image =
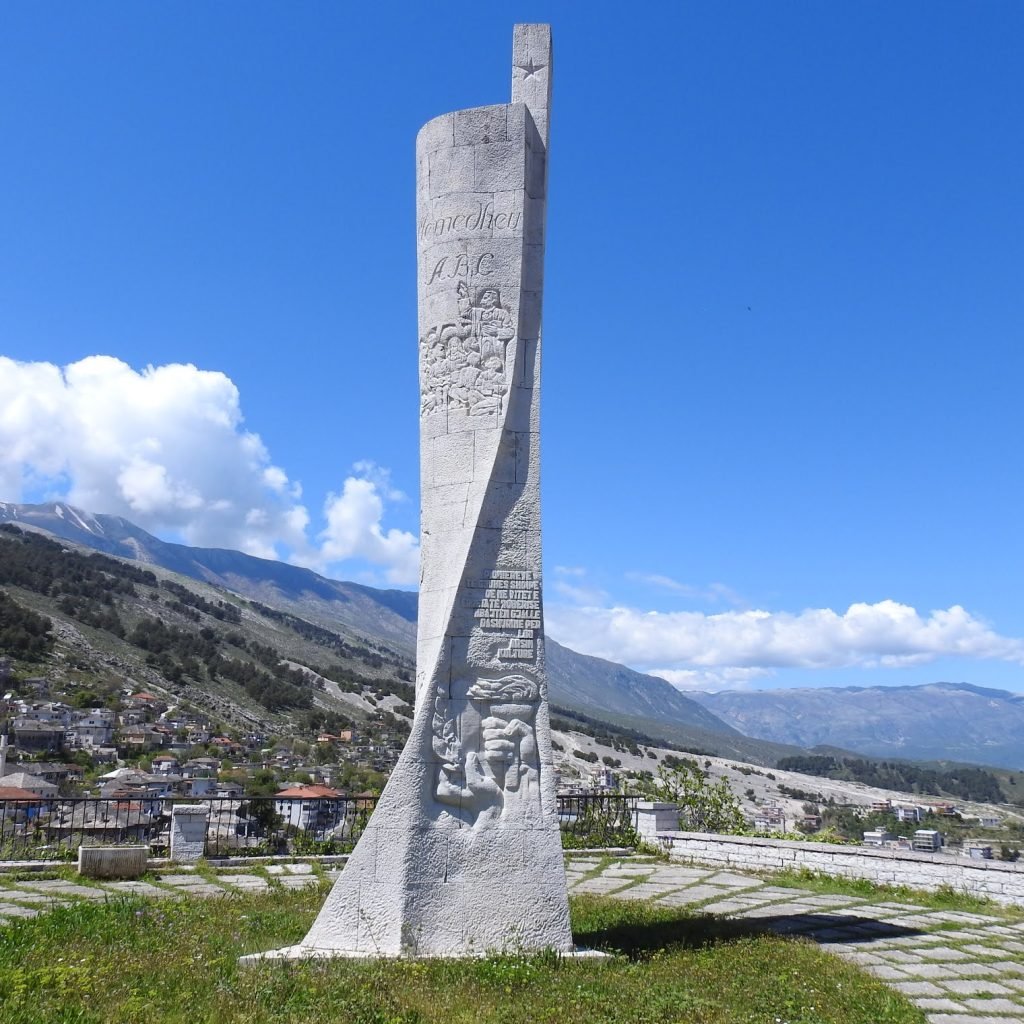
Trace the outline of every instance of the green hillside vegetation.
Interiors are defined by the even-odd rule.
[[[1010,822],[1000,829],[988,829],[966,820],[960,814],[950,815],[924,814],[919,822],[898,822],[891,813],[877,812],[862,814],[848,806],[822,804],[820,808],[823,828],[830,829],[844,839],[860,842],[865,831],[885,828],[896,835],[911,836],[916,829],[933,829],[942,833],[947,846],[958,847],[968,840],[989,843],[998,859],[1013,861],[1019,859],[1021,847],[1024,843],[1024,823]]]
[[[150,688],[196,706],[230,729],[308,740],[321,732],[336,733],[344,727],[365,725],[391,748],[408,733],[408,718],[415,701],[412,660],[375,638],[337,629],[162,569],[87,551],[8,524],[0,524],[0,668],[16,692],[19,677],[43,676],[50,682],[49,696],[81,708],[101,703],[115,708],[126,687]],[[840,752],[819,755],[782,745],[651,718],[557,707],[552,707],[554,728],[587,734],[610,748],[609,753],[577,756],[619,768],[619,753],[654,758],[653,746],[704,757],[715,756],[937,796],[1001,803],[1004,792],[1024,804],[1024,782],[1013,774],[957,765],[927,766],[846,756]],[[329,754],[309,751],[314,761]]]
[[[27,661],[39,661],[53,650],[54,639],[51,635],[52,623],[49,618],[35,613],[4,593],[0,591],[0,650],[8,653],[13,657]]]
[[[1004,802],[1005,796],[999,779],[991,770],[961,765],[940,769],[902,761],[879,761],[861,758],[839,758],[827,755],[804,754],[781,758],[775,765],[779,769],[820,777],[859,782],[874,787],[918,794],[992,803]]]
[[[234,702],[241,711],[272,716],[290,713],[295,724],[307,721],[294,713],[312,711],[315,700],[324,701],[322,685],[303,665],[373,704],[389,695],[412,704],[411,668],[407,660],[322,627],[227,593],[220,594],[190,580],[186,586],[162,570],[155,572],[103,554],[86,554],[32,532],[0,524],[0,636],[0,654],[25,666],[23,672],[44,674],[64,683],[63,696],[76,705],[79,693],[108,704],[123,683],[126,669],[136,666],[131,676],[208,707],[211,702]],[[86,639],[89,649],[60,647],[53,636],[53,621],[66,620]],[[347,724],[367,714],[347,705],[333,713]],[[403,733],[408,726],[383,710],[379,717]]]
[[[767,767],[774,767],[779,757],[807,753],[801,748],[747,737],[737,732],[730,734],[717,733],[694,726],[644,716],[628,715],[596,709],[589,709],[585,712],[560,705],[552,711],[561,717],[583,724],[570,726],[577,731],[620,735],[624,744],[629,741],[670,748],[706,756],[729,758]]]

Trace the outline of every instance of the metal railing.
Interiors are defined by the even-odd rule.
[[[608,793],[558,795],[558,813],[564,848],[572,849],[620,847],[634,847],[638,845],[639,839],[636,829],[636,810],[639,797]]]
[[[115,798],[37,798],[0,801],[0,862],[24,860],[74,860],[79,846],[148,845],[155,856],[169,854],[171,815],[174,804],[201,804],[209,807],[205,852],[210,859],[233,856],[345,854],[353,848],[377,802],[377,797],[228,797],[172,798],[142,794]],[[565,847],[580,848],[635,845],[634,817],[637,798],[612,794],[559,795],[558,817]]]

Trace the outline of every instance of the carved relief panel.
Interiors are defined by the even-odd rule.
[[[474,415],[501,413],[508,390],[507,356],[509,343],[516,335],[516,325],[510,312],[503,307],[499,288],[493,285],[471,286],[464,280],[459,280],[454,289],[453,315],[449,320],[432,326],[420,341],[421,415],[428,415],[446,408]]]

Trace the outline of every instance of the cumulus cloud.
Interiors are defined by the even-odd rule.
[[[1003,636],[959,605],[922,614],[913,607],[890,600],[873,603],[854,603],[842,614],[830,609],[811,609],[796,613],[751,610],[717,613],[644,611],[626,607],[577,607],[553,604],[547,608],[547,626],[554,637],[576,650],[655,672],[682,687],[722,688],[722,683],[746,681],[780,668],[906,667],[949,657],[1001,660],[1024,665],[1024,640]]]
[[[173,532],[192,545],[234,548],[267,558],[281,557],[323,570],[354,557],[379,566],[390,583],[416,582],[417,539],[410,533],[382,528],[385,503],[405,497],[391,485],[387,471],[370,462],[358,463],[338,495],[329,495],[324,510],[327,526],[315,544],[310,539],[311,516],[302,501],[302,487],[272,460],[260,436],[244,428],[238,389],[226,374],[179,363],[137,370],[109,356],[91,356],[62,368],[45,362],[21,363],[0,356],[0,497],[17,502],[27,493],[45,493],[92,511],[119,514],[154,532]]]
[[[345,481],[342,494],[329,494],[325,507],[327,527],[320,535],[321,542],[320,557],[326,564],[358,557],[385,568],[388,583],[404,583],[415,581],[418,575],[419,553],[417,538],[411,533],[392,528],[385,532],[381,525],[384,508],[380,487],[371,479],[350,477]]]

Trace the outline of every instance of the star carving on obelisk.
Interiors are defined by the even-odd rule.
[[[543,64],[534,64],[533,60],[531,55],[525,64],[517,64],[515,66],[524,72],[524,77],[528,78],[533,76],[537,72],[547,66]]]

